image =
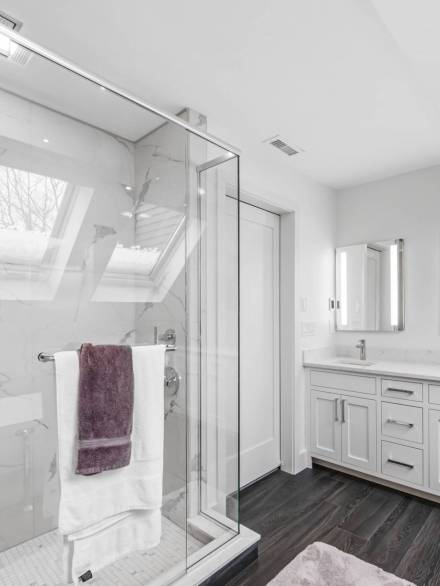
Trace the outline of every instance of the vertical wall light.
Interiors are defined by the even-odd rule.
[[[348,326],[348,293],[347,270],[347,251],[340,252],[340,308],[341,326]]]
[[[390,321],[392,327],[397,327],[399,323],[399,300],[398,277],[398,244],[394,244],[390,246]]]

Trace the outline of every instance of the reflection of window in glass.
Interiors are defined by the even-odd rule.
[[[121,243],[117,245],[108,264],[106,271],[113,274],[127,274],[149,276],[172,245],[183,223],[183,216],[181,212],[151,204],[144,203],[134,212],[128,211],[121,213],[125,217],[135,219],[135,245],[125,246]]]
[[[124,247],[122,243],[118,243],[107,266],[107,270],[112,273],[133,274],[150,274],[156,263],[160,253],[157,248],[141,248],[140,246]]]
[[[24,265],[39,265],[50,247],[52,234],[67,187],[67,183],[58,179],[0,165],[0,262]]]

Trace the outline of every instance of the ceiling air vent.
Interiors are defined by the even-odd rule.
[[[274,140],[269,143],[276,148],[280,150],[287,155],[290,156],[297,154],[299,151],[296,150],[288,145],[283,141],[279,139]]]
[[[288,145],[288,144],[279,138],[279,135],[275,135],[263,141],[263,143],[267,143],[271,145],[281,151],[288,156],[292,156],[303,152],[302,149]]]
[[[6,35],[2,35],[0,30],[0,55],[4,57],[9,61],[22,66],[26,65],[30,60],[32,56],[32,52],[20,46],[16,43],[10,40]],[[0,25],[16,32],[20,30],[22,23],[16,19],[5,13],[0,11]]]

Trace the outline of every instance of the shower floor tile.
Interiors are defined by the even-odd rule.
[[[162,541],[156,548],[143,552],[137,552],[121,558],[96,574],[87,584],[91,586],[112,586],[116,585],[133,586],[144,585],[186,558],[186,538],[185,531],[164,517],[162,517]],[[61,549],[61,540],[57,531],[52,531],[0,553],[0,586],[66,586],[62,578]],[[188,535],[188,554],[192,553],[203,547],[200,542]]]

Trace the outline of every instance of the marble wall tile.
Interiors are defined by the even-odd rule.
[[[75,188],[87,189],[90,197],[63,265],[54,265],[60,277],[56,287],[46,296],[35,297],[36,279],[44,280],[44,274],[27,267],[21,289],[17,287],[15,296],[5,294],[8,267],[0,263],[0,398],[35,392],[42,394],[43,418],[0,429],[0,483],[9,488],[0,495],[0,550],[56,527],[59,497],[55,374],[53,363],[38,363],[37,353],[79,348],[83,342],[132,344],[152,343],[154,326],[162,333],[170,327],[176,331],[178,351],[167,354],[167,360],[181,375],[180,387],[177,395],[165,391],[164,512],[182,527],[186,526],[187,468],[187,406],[186,369],[187,311],[185,258],[159,302],[152,302],[133,278],[105,291],[105,295],[96,296],[117,242],[129,247],[137,244],[135,214],[141,205],[148,203],[166,208],[182,215],[186,214],[188,148],[187,133],[176,126],[165,124],[135,145],[56,113],[47,111],[9,94],[0,103],[0,164],[63,180]],[[50,145],[41,145],[41,126],[53,131]],[[206,127],[206,118],[198,116],[196,124]],[[195,485],[199,466],[191,468]],[[68,231],[71,210],[67,209],[66,219]],[[199,461],[199,453],[192,453],[192,461]],[[196,428],[199,422],[195,419],[191,422]]]
[[[177,351],[167,354],[166,358],[167,364],[174,367],[180,375],[180,386],[177,394],[165,393],[164,475],[164,513],[183,527],[186,522],[181,503],[186,503],[186,435],[187,431],[186,404],[186,325],[185,272],[184,257],[183,264],[177,277],[168,289],[161,303],[146,303],[137,305],[135,343],[153,342],[154,328],[161,334],[170,328],[175,330]],[[146,204],[168,209],[185,215],[186,181],[186,134],[181,129],[169,124],[165,124],[136,144],[135,155],[135,181],[134,207]]]
[[[26,100],[1,93],[0,106],[1,149],[0,164],[67,181],[69,185],[86,187],[90,190],[91,198],[64,265],[53,267],[62,274],[56,288],[46,297],[33,298],[36,278],[43,280],[46,275],[30,267],[22,267],[15,297],[4,292],[12,285],[9,279],[10,267],[0,263],[0,398],[34,393],[41,393],[44,414],[40,419],[0,428],[0,550],[56,527],[59,495],[57,467],[57,438],[56,397],[54,363],[38,363],[37,356],[40,351],[51,352],[78,348],[84,340],[99,343],[129,343],[134,340],[136,308],[132,303],[110,302],[93,302],[92,294],[117,241],[134,244],[134,223],[120,214],[128,205],[129,198],[123,185],[134,184],[134,146],[88,126],[33,105],[29,108]],[[33,131],[43,123],[53,139],[46,149]],[[66,208],[66,228],[60,238],[67,238],[71,209]]]

